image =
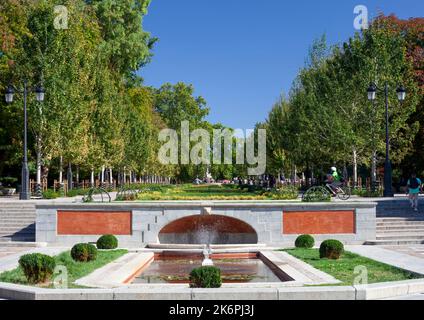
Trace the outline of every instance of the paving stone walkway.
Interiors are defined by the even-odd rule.
[[[401,253],[420,258],[424,259],[424,245],[410,245],[408,246],[383,246],[383,248]]]
[[[1,247],[1,242],[0,244],[0,260],[1,262],[1,258],[7,257],[8,256],[13,255],[17,253],[27,251],[32,249],[34,248],[28,247]]]
[[[15,269],[18,265],[19,258],[24,254],[31,253],[40,253],[49,255],[53,256],[65,251],[70,249],[66,247],[55,247],[33,248],[26,248],[22,247],[16,248],[12,247],[8,248],[3,247],[2,249],[0,246],[0,273],[6,271]]]
[[[383,247],[375,246],[347,245],[346,250],[366,257],[378,261],[398,267],[407,270],[424,275],[424,245],[403,246]]]

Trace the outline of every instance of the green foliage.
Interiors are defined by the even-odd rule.
[[[303,202],[327,202],[331,201],[331,194],[323,187],[319,186],[317,187],[313,187],[309,189],[303,194],[302,199]]]
[[[55,199],[60,197],[62,195],[59,192],[55,191],[52,189],[48,189],[42,193],[44,199]]]
[[[94,245],[86,243],[80,243],[74,245],[71,250],[71,254],[72,258],[76,261],[84,262],[88,262],[96,259],[97,255],[97,249]]]
[[[326,46],[324,37],[312,44],[305,68],[301,70],[287,99],[283,97],[274,105],[265,123],[265,127],[268,131],[267,140],[267,167],[270,172],[276,174],[283,172],[293,174],[294,168],[307,174],[314,168],[328,168],[336,163],[353,167],[362,166],[371,166],[372,155],[376,151],[378,159],[383,159],[385,135],[384,125],[385,121],[384,96],[383,92],[379,91],[374,105],[367,100],[366,91],[370,82],[375,82],[382,90],[387,82],[389,88],[390,122],[391,153],[395,163],[400,163],[411,151],[413,147],[412,143],[419,126],[415,112],[419,96],[417,84],[414,80],[412,61],[405,55],[408,44],[405,40],[412,34],[405,32],[393,32],[391,25],[375,21],[369,29],[357,34],[342,44],[330,49]],[[396,95],[396,88],[400,83],[409,88],[407,99],[400,108]],[[379,162],[376,166],[383,164]]]
[[[347,286],[355,285],[358,277],[357,270],[357,266],[364,266],[367,271],[367,279],[368,283],[377,283],[393,281],[401,281],[405,280],[423,278],[423,276],[389,265],[349,252],[345,252],[338,260],[326,259],[319,259],[319,249],[310,249],[299,248],[295,249],[289,249],[283,250],[295,257],[311,265],[315,268],[331,275],[342,282],[338,285]]]
[[[180,131],[181,121],[188,120],[191,129],[204,128],[209,131],[226,128],[220,124],[211,124],[205,120],[210,110],[204,98],[195,95],[193,86],[185,83],[165,84],[158,89],[143,86],[141,78],[135,74],[151,60],[153,45],[157,39],[144,30],[143,23],[150,0],[65,0],[71,26],[66,30],[57,30],[52,22],[56,16],[53,9],[58,0],[29,1],[1,0],[0,5],[0,88],[4,89],[10,82],[20,87],[20,79],[27,78],[31,87],[41,83],[46,89],[46,101],[40,104],[33,99],[28,99],[29,153],[30,164],[39,169],[42,164],[52,169],[50,174],[57,174],[57,159],[66,164],[79,165],[84,172],[97,171],[103,166],[119,171],[130,170],[138,175],[152,175],[172,177],[179,182],[190,182],[197,176],[204,177],[207,165],[162,165],[156,160],[160,144],[157,138],[159,131],[166,127]],[[307,177],[311,172],[337,163],[341,165],[371,167],[371,156],[376,152],[379,167],[384,153],[384,98],[380,91],[373,106],[366,98],[366,89],[372,80],[381,88],[387,83],[389,88],[391,155],[395,165],[402,162],[407,171],[417,163],[418,168],[424,168],[422,143],[424,131],[420,121],[424,115],[423,98],[422,55],[418,53],[422,46],[422,19],[400,20],[391,16],[376,18],[369,29],[356,34],[342,44],[329,48],[324,35],[312,44],[305,64],[288,95],[283,95],[273,106],[265,122],[255,126],[267,129],[267,172],[277,177],[287,176],[294,177],[295,172],[305,172]],[[22,96],[16,95],[17,103],[6,105],[3,98],[0,102],[0,175],[19,175],[22,152]],[[223,179],[246,176],[247,165],[212,164],[210,168],[214,178]],[[399,108],[395,92],[396,86],[401,82],[408,90],[407,100]],[[270,199],[294,199],[294,190],[280,190],[269,194]],[[132,200],[136,197],[132,194],[118,198],[122,200]],[[53,198],[57,196],[48,191],[45,198]],[[308,201],[317,201],[312,195]],[[37,166],[35,159],[38,154],[39,161]],[[234,138],[233,147],[238,143]]]
[[[118,246],[118,239],[113,235],[103,235],[98,239],[96,244],[98,249],[116,249]]]
[[[306,234],[305,235],[301,235],[296,238],[295,243],[295,247],[298,248],[311,248],[314,246],[315,242],[314,238],[310,235]]]
[[[321,258],[336,259],[336,260],[340,258],[340,257],[344,252],[344,244],[337,240],[329,239],[331,240],[326,240],[322,242],[319,249],[320,257]]]
[[[80,189],[74,188],[76,189],[68,190],[66,196],[69,197],[82,196],[86,195],[87,191],[88,193],[87,189]]]
[[[170,186],[163,186],[141,187],[138,189],[137,196],[137,200],[200,200],[204,199],[211,200],[287,200],[296,199],[298,195],[297,187],[281,187],[278,191],[264,192],[263,188],[248,185],[240,187],[237,185],[202,185],[182,184],[184,185]]]
[[[200,96],[194,96],[194,86],[179,82],[174,85],[167,83],[161,86],[155,93],[154,108],[164,121],[168,128],[176,130],[179,138],[181,137],[181,126],[183,121],[187,121],[191,131],[199,128],[210,129],[210,125],[205,121],[205,117],[210,113],[205,99]],[[198,166],[191,164],[179,164],[175,169],[178,180],[185,182],[191,182],[197,176],[203,176],[206,170],[206,165]],[[179,158],[181,155],[181,150],[178,150]],[[193,141],[190,145],[194,145]]]
[[[19,261],[19,265],[22,269],[28,282],[34,284],[47,282],[51,277],[54,271],[55,265],[55,260],[50,256],[38,253],[31,254],[27,254],[20,257]]]
[[[265,195],[274,200],[294,200],[298,198],[299,192],[298,188],[295,186],[289,185],[285,185],[280,187],[279,187],[274,190],[270,192],[266,192]]]
[[[193,269],[190,274],[190,288],[218,288],[222,286],[221,272],[219,268],[212,266],[205,266]]]
[[[96,259],[89,262],[82,262],[76,261],[70,256],[70,251],[66,251],[54,257],[56,265],[65,266],[68,272],[68,286],[72,288],[80,286],[74,284],[74,281],[87,275],[113,261],[127,253],[127,250],[109,250],[105,251],[99,251]],[[29,283],[25,276],[21,267],[8,271],[6,271],[0,274],[0,282],[14,283],[19,284],[27,284]]]
[[[15,186],[18,181],[18,179],[14,177],[4,177],[0,178],[0,180],[1,184],[2,182],[3,187],[10,187]]]
[[[385,191],[381,188],[378,189],[374,191],[364,188],[355,188],[357,189],[353,189],[353,194],[361,197],[382,197],[383,195],[383,191]]]

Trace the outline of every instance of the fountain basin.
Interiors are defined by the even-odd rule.
[[[341,283],[333,277],[284,252],[275,251],[270,248],[257,249],[251,248],[238,248],[238,250],[232,249],[213,249],[210,257],[213,261],[215,266],[219,267],[223,276],[223,287],[233,287],[237,288],[241,285],[259,287],[279,287],[313,285],[334,284]],[[115,261],[76,281],[76,284],[96,288],[117,288],[121,287],[132,288],[149,288],[181,286],[188,287],[188,276],[192,269],[200,266],[204,258],[203,250],[165,250],[144,248],[132,251]]]
[[[170,284],[183,283],[189,283],[189,273],[195,268],[202,266],[214,265],[220,269],[223,283],[256,283],[271,282],[292,281],[294,280],[282,271],[275,268],[267,261],[262,259],[260,253],[229,253],[211,254],[210,258],[204,259],[202,254],[198,253],[170,252],[156,253],[154,259],[147,268],[144,268],[139,275],[136,275],[131,283],[135,284],[146,283],[166,283]]]

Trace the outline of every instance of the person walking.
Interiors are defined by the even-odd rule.
[[[407,185],[410,203],[411,204],[411,208],[416,212],[418,212],[418,204],[419,194],[422,190],[422,181],[418,178],[417,177],[415,173],[414,172],[408,180]]]

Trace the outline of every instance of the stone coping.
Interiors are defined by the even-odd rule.
[[[100,203],[37,203],[35,208],[40,209],[82,209],[119,209],[168,208],[203,207],[226,208],[284,208],[288,211],[293,210],[305,209],[309,210],[318,209],[332,210],[343,209],[370,208],[376,208],[377,202],[351,201],[343,202],[339,201],[335,202],[309,203],[297,201],[265,200],[251,200],[227,201],[223,200],[221,201],[162,201],[122,202]]]
[[[224,287],[217,289],[193,289],[183,285],[165,286],[156,286],[152,285],[148,287],[130,286],[108,289],[49,289],[4,283],[0,283],[0,297],[5,299],[28,300],[365,300],[384,299],[420,293],[424,292],[424,279],[419,280],[412,280],[353,286],[284,287],[266,287],[244,286]]]

